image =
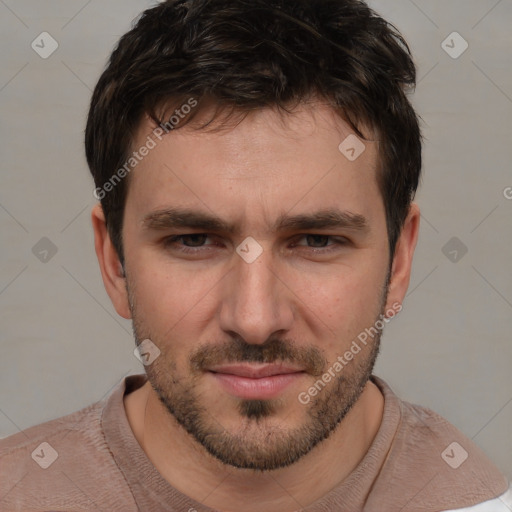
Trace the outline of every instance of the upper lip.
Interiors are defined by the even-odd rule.
[[[209,368],[209,371],[216,373],[230,374],[232,375],[249,378],[260,378],[278,375],[302,372],[303,370],[300,368],[295,367],[291,365],[281,364],[248,364],[239,363],[235,364],[231,364],[219,365]]]

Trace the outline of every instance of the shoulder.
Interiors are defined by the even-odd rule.
[[[496,499],[503,498],[508,488],[508,483],[505,477],[476,444],[445,419],[428,408],[398,400],[400,411],[400,418],[397,430],[380,475],[374,490],[377,495],[384,491],[388,494],[398,493],[405,512],[426,512],[457,509],[474,506]],[[384,393],[393,393],[385,383],[379,379],[380,386]],[[467,510],[483,511],[488,509],[468,508]],[[492,508],[497,511],[502,509]]]
[[[58,438],[62,437],[65,432],[68,435],[73,432],[80,435],[90,435],[94,431],[94,427],[99,425],[103,402],[98,402],[76,412],[56,419],[39,424],[0,440],[0,455],[4,462],[10,457],[19,455],[23,453],[37,441],[49,437]]]
[[[114,497],[114,502],[109,496],[108,488],[122,489],[126,484],[111,454],[101,427],[101,419],[106,399],[71,414],[27,429],[14,435],[0,440],[0,511],[29,510],[45,510],[66,507],[70,510],[90,510],[95,508],[95,502],[101,503],[101,507],[111,503],[119,505],[125,503]]]
[[[512,485],[506,492],[500,495],[495,498],[472,506],[454,510],[446,510],[441,512],[510,512],[512,509]]]

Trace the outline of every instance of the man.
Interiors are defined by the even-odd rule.
[[[505,478],[470,440],[430,410],[400,401],[382,379],[372,375],[383,327],[401,310],[409,279],[419,225],[419,208],[412,202],[421,170],[421,140],[417,117],[405,94],[415,84],[415,68],[406,44],[397,31],[358,0],[169,0],[145,12],[134,28],[121,39],[94,91],[86,131],[86,153],[100,203],[92,212],[96,251],[105,287],[119,315],[132,319],[137,346],[147,374],[126,378],[107,399],[71,415],[32,428],[1,442],[0,510],[235,511],[363,511],[374,512],[464,510],[477,512],[512,510],[512,496]]]

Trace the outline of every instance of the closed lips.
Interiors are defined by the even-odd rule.
[[[215,373],[227,374],[242,377],[256,379],[280,375],[296,373],[301,373],[304,371],[299,368],[281,364],[250,365],[246,364],[233,364],[231,365],[225,365],[215,366],[209,369],[210,372]]]

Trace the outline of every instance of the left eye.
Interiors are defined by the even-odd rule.
[[[329,244],[326,243],[333,237],[327,235],[323,235],[307,234],[308,235],[303,235],[302,238],[306,239],[309,244],[309,242],[315,245],[314,249],[315,248],[320,248],[325,247]]]
[[[305,244],[298,242],[294,243],[294,247],[297,247],[312,254],[321,255],[326,255],[331,252],[339,250],[341,247],[350,244],[349,240],[342,236],[338,237],[329,235],[313,234],[304,234],[297,237],[297,241],[305,240]]]
[[[209,234],[203,233],[192,233],[194,234],[176,235],[165,239],[164,243],[167,248],[173,248],[185,253],[190,253],[197,252],[204,248],[212,247],[216,245],[215,243],[206,244],[206,241],[211,238]],[[296,240],[305,240],[306,244],[294,242],[293,247],[303,247],[316,251],[326,252],[337,245],[340,246],[346,244],[347,240],[342,237],[334,237],[329,235],[309,234],[304,234],[296,238]]]

